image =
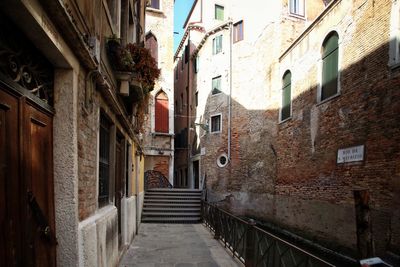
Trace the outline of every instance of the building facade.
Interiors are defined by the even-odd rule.
[[[143,170],[144,166],[143,149],[135,130],[135,113],[129,104],[131,100],[121,85],[122,81],[112,67],[107,51],[109,39],[118,39],[121,44],[134,43],[138,45],[144,42],[145,1],[115,1],[3,1],[0,5],[1,20],[0,65],[1,155],[0,187],[2,198],[1,211],[0,266],[116,266],[122,253],[133,237],[139,224],[141,201],[143,197]]]
[[[176,113],[183,107],[182,120],[177,115],[175,132],[183,151],[176,149],[176,165],[175,178],[185,187],[206,187],[209,200],[239,214],[264,220],[355,258],[361,258],[375,255],[386,257],[399,250],[399,215],[395,207],[399,206],[399,150],[398,89],[398,31],[398,1],[390,1],[306,1],[285,1],[252,4],[235,1],[223,2],[195,1],[185,25],[185,34],[175,56],[175,89]],[[189,53],[189,64],[184,62]],[[184,52],[189,42],[189,52]]]
[[[146,45],[151,51],[153,56],[156,60],[161,71],[161,75],[150,94],[148,110],[145,119],[144,135],[143,136],[145,160],[145,171],[152,170],[161,172],[172,184],[173,180],[174,152],[174,111],[173,70],[173,37],[174,1],[170,0],[153,0],[148,3],[146,10],[146,26],[145,39]]]

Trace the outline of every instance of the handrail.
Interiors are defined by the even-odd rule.
[[[333,267],[335,266],[316,256],[286,241],[267,231],[258,227],[252,221],[248,222],[226,211],[219,208],[215,205],[202,200],[202,215],[203,221],[214,233],[214,238],[222,241],[225,247],[232,252],[233,257],[236,257],[248,267],[264,266],[267,267],[290,266],[298,266],[311,267],[319,266],[323,267],[328,266]]]

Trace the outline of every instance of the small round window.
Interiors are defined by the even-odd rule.
[[[227,165],[228,161],[227,155],[225,153],[221,155],[220,155],[217,160],[217,165],[220,167],[225,167]]]

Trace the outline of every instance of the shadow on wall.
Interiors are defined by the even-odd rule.
[[[201,160],[202,176],[207,175],[207,188],[211,201],[219,202],[221,206],[239,215],[251,216],[272,222],[310,239],[315,240],[337,251],[343,251],[357,257],[363,254],[364,246],[371,246],[377,255],[381,255],[386,251],[400,251],[400,209],[394,207],[400,207],[400,112],[400,69],[391,69],[387,66],[389,45],[385,44],[340,72],[340,93],[325,103],[317,103],[318,86],[314,84],[292,99],[292,111],[290,119],[279,124],[279,110],[248,110],[232,99],[231,160],[225,167],[218,167],[217,160],[222,153],[228,153],[227,95],[223,94],[208,96],[202,124],[209,124],[209,130],[213,127],[210,123],[213,114],[221,114],[222,126],[221,132],[216,132],[200,130],[200,135],[192,139],[193,153],[198,153],[203,148],[207,149]],[[358,145],[365,145],[364,161],[348,163],[337,163],[337,150]],[[364,209],[355,208],[359,191],[367,195]],[[300,81],[292,85],[292,90],[298,86],[302,86],[309,81]]]

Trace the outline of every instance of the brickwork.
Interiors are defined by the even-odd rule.
[[[388,41],[391,3],[387,1],[362,3],[342,1],[329,12],[302,41],[295,46],[282,60],[282,65],[290,66],[294,85],[293,112],[291,120],[279,125],[277,153],[278,157],[276,192],[278,197],[283,196],[290,198],[290,205],[286,206],[286,212],[277,212],[276,218],[289,226],[314,235],[323,240],[329,240],[354,249],[357,241],[353,190],[368,189],[371,197],[370,203],[372,228],[380,230],[373,235],[376,252],[381,253],[386,250],[392,234],[399,226],[394,220],[392,212],[395,181],[398,177],[400,122],[397,115],[399,110],[398,99],[400,95],[397,89],[400,80],[397,70],[388,70]],[[318,77],[320,73],[318,69],[317,53],[321,50],[322,41],[334,24],[340,39],[339,45],[340,87],[340,96],[322,104],[317,104]],[[361,144],[366,146],[365,161],[358,163],[336,164],[337,149]],[[321,213],[332,203],[339,214],[329,220],[320,220]],[[299,50],[303,42],[312,36],[315,41],[309,43],[309,51],[302,53]],[[289,212],[293,212],[292,219],[286,220]],[[307,56],[315,61],[304,62]],[[324,230],[319,227],[324,224]],[[347,215],[343,211],[349,210]]]
[[[89,109],[85,109],[85,73],[81,73],[79,76],[79,80],[78,103],[80,112],[78,112],[78,171],[79,179],[78,190],[79,202],[78,206],[79,210],[79,219],[82,220],[88,217],[96,211],[98,198],[97,189],[98,178],[97,177],[97,141],[98,131],[99,111],[98,107],[99,105],[99,101],[97,97],[94,98],[93,106]]]
[[[154,169],[155,171],[159,171],[160,172],[166,177],[168,177],[169,173],[169,157],[163,157],[159,156],[161,157],[153,157],[155,162]]]
[[[192,79],[193,90],[199,90],[199,107],[193,112],[198,122],[205,124],[212,113],[222,113],[222,133],[215,134],[196,128],[197,136],[200,140],[197,151],[203,150],[201,157],[201,175],[207,177],[209,200],[217,202],[238,214],[260,218],[275,223],[336,250],[348,252],[357,258],[357,226],[354,191],[367,190],[370,195],[369,205],[370,225],[376,255],[382,255],[386,250],[399,251],[400,213],[395,209],[399,204],[400,119],[398,115],[400,110],[399,99],[400,70],[388,67],[391,15],[392,1],[343,1],[332,1],[326,11],[320,1],[310,6],[309,20],[317,19],[315,23],[302,21],[287,15],[287,1],[283,1],[277,20],[265,24],[255,39],[245,34],[244,41],[233,44],[233,64],[230,70],[228,60],[229,50],[223,50],[226,57],[211,55],[213,35],[206,39],[198,53],[200,60],[200,70]],[[340,93],[335,97],[322,103],[317,100],[321,79],[321,46],[327,34],[333,30],[337,31],[339,38]],[[222,168],[217,166],[217,157],[223,153],[228,153],[228,133],[227,129],[229,86],[218,96],[210,96],[211,78],[219,71],[226,86],[232,77],[231,163]],[[279,111],[281,100],[282,76],[287,69],[292,72],[292,117],[284,122],[279,122]],[[364,144],[366,150],[364,162],[340,164],[336,163],[338,149]],[[180,78],[176,84],[176,92],[184,92],[187,78]],[[245,17],[246,27],[252,27]],[[180,73],[180,59],[176,63]]]

